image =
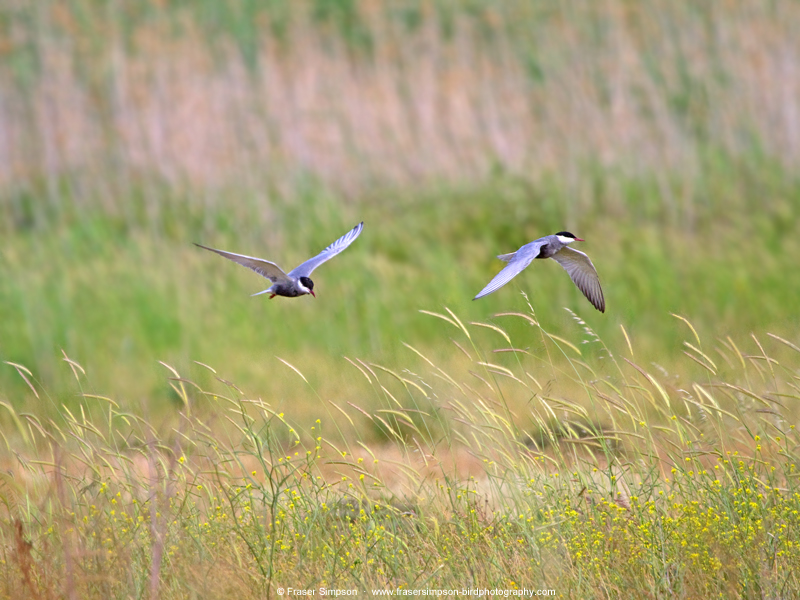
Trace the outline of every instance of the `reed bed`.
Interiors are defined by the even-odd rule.
[[[685,360],[701,374],[689,380],[637,362],[634,342],[623,328],[608,344],[575,315],[575,332],[569,340],[542,329],[532,311],[496,315],[492,322],[464,322],[452,311],[430,314],[442,335],[452,335],[454,358],[447,371],[428,359],[424,373],[387,369],[365,360],[344,359],[364,383],[347,397],[327,398],[324,384],[312,389],[305,374],[284,360],[285,372],[318,399],[318,416],[300,418],[216,375],[212,385],[200,386],[165,364],[165,372],[182,406],[160,426],[100,395],[85,393],[78,409],[48,420],[4,405],[17,427],[2,434],[8,455],[3,466],[0,592],[5,598],[178,597],[273,597],[278,587],[356,589],[369,596],[374,590],[444,588],[552,589],[562,597],[794,597],[800,590],[794,566],[800,558],[797,412],[799,347],[770,333],[742,340],[701,340],[689,320],[674,316],[686,333]],[[514,340],[503,328],[503,321],[523,320],[528,331]],[[24,365],[11,365],[36,396],[43,394]],[[64,355],[79,389],[86,383],[82,367]]]
[[[800,70],[800,43],[794,33],[800,26],[800,10],[791,2],[725,2],[696,6],[663,0],[583,2],[554,6],[547,2],[459,3],[431,1],[377,2],[271,2],[265,5],[207,1],[194,3],[74,0],[7,7],[1,11],[8,25],[0,34],[0,48],[9,59],[0,64],[0,187],[11,197],[33,193],[54,211],[63,200],[129,217],[130,186],[141,186],[147,215],[156,219],[166,207],[153,181],[167,181],[172,188],[191,191],[200,205],[230,205],[226,191],[232,183],[257,192],[262,204],[299,199],[310,182],[353,198],[376,190],[481,182],[500,171],[533,183],[554,177],[568,185],[571,216],[594,204],[594,185],[579,173],[592,168],[655,178],[661,206],[691,224],[704,178],[703,161],[720,157],[764,157],[792,169],[800,158]],[[263,208],[254,215],[268,223],[273,212]],[[35,211],[41,220],[48,213],[42,206]]]

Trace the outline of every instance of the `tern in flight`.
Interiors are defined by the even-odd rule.
[[[195,244],[199,247],[216,253],[226,258],[250,269],[270,280],[272,284],[269,288],[252,295],[270,294],[270,300],[276,296],[295,297],[310,294],[315,297],[313,281],[309,277],[313,270],[347,248],[359,235],[363,228],[363,220],[350,231],[331,244],[315,257],[309,259],[287,273],[274,263],[263,259],[233,253]]]
[[[497,290],[523,271],[534,259],[543,259],[552,258],[566,270],[574,283],[598,311],[605,312],[605,302],[596,269],[587,255],[568,246],[572,243],[585,241],[568,232],[562,231],[555,234],[546,236],[524,245],[514,252],[498,256],[498,258],[508,263],[473,300],[483,297]]]

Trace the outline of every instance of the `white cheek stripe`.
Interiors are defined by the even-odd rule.
[[[560,236],[560,235],[556,237],[558,237],[559,241],[565,244],[568,244],[573,242],[576,241],[574,238],[570,238],[565,236]]]

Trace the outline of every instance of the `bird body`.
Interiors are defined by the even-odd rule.
[[[310,294],[315,297],[313,281],[309,277],[313,270],[348,247],[360,234],[363,228],[363,221],[350,231],[331,244],[319,254],[286,273],[275,263],[268,260],[233,253],[212,248],[198,244],[194,244],[199,247],[216,253],[243,266],[247,267],[271,281],[272,285],[267,289],[252,295],[270,294],[270,300],[276,296],[295,297]]]
[[[566,231],[562,231],[552,235],[545,236],[522,246],[515,252],[499,255],[498,258],[508,263],[487,285],[484,289],[475,296],[474,300],[490,294],[506,284],[523,270],[535,259],[553,258],[566,270],[575,284],[599,312],[605,312],[605,302],[596,269],[587,255],[568,246],[572,243],[583,240]]]

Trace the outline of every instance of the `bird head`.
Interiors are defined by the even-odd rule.
[[[313,290],[314,284],[310,278],[303,276],[298,279],[299,287],[301,291],[305,294],[310,294],[314,297],[316,297]]]
[[[555,234],[562,243],[567,244],[577,241],[581,242],[586,240],[578,238],[573,234],[566,231],[562,231]]]

